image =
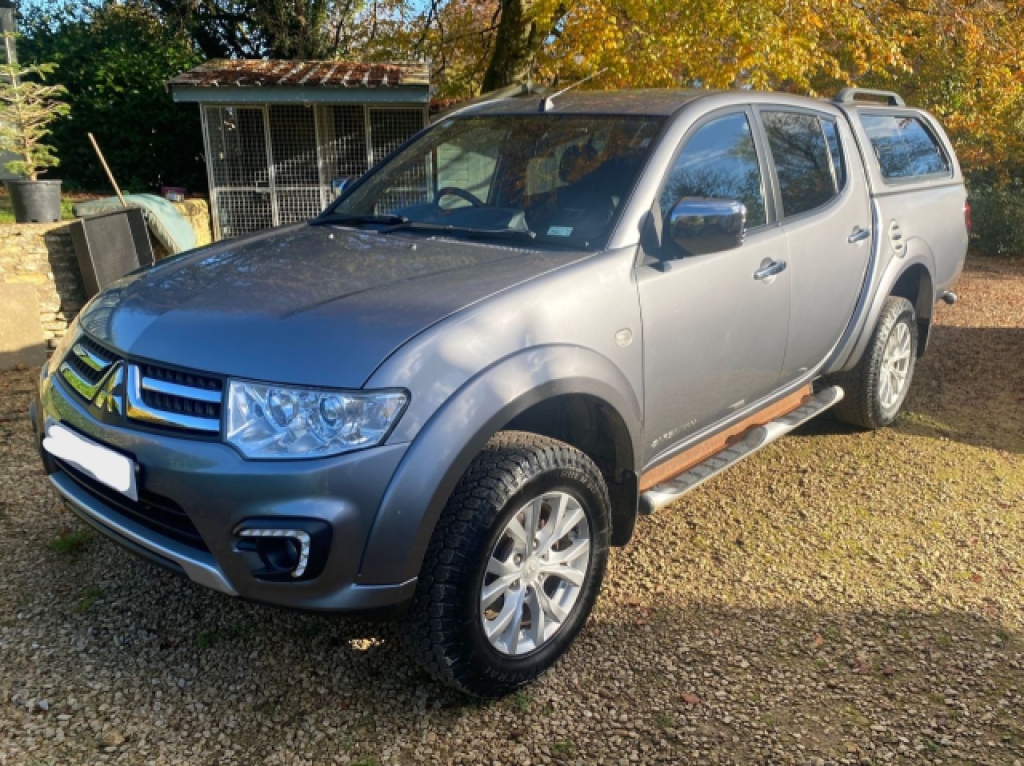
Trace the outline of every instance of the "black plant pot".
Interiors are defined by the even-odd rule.
[[[61,180],[40,180],[34,181],[22,179],[4,181],[11,200],[16,222],[21,223],[46,223],[61,221]]]

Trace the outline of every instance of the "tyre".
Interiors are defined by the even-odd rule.
[[[492,438],[463,475],[442,513],[433,533],[402,634],[407,650],[435,678],[473,696],[500,697],[537,678],[566,652],[591,612],[604,575],[610,535],[610,503],[606,486],[598,468],[584,453],[562,442],[528,433],[502,432]]]
[[[845,397],[833,410],[840,420],[867,429],[878,429],[889,425],[896,419],[905,400],[911,384],[917,356],[918,329],[915,311],[910,301],[902,297],[890,296],[886,300],[869,343],[857,365],[853,369],[832,377],[844,389]]]

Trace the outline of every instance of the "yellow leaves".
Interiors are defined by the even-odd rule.
[[[569,82],[608,67],[588,88],[685,86],[766,88],[829,95],[845,84],[893,88],[907,95],[912,103],[940,112],[969,161],[995,165],[1009,156],[1024,167],[1024,14],[1019,4],[980,0],[671,0],[534,0],[529,9],[541,23],[551,22],[554,34],[545,36],[536,53],[533,73],[535,80]],[[491,52],[497,0],[447,0],[441,8],[446,34],[438,36],[434,62],[443,61],[439,91],[452,94],[476,88]]]

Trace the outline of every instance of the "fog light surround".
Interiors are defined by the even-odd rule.
[[[251,529],[244,529],[239,532],[239,537],[263,537],[288,538],[296,540],[300,547],[300,558],[298,563],[290,573],[293,578],[300,578],[305,574],[308,563],[310,548],[310,535],[304,531],[291,529],[266,529],[255,528]]]
[[[260,580],[276,582],[291,582],[311,580],[322,572],[326,564],[331,544],[332,528],[327,522],[315,519],[283,518],[256,518],[243,521],[233,530],[236,537],[235,552],[243,556],[249,564],[254,577]]]

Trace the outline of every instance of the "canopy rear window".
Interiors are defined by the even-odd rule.
[[[894,181],[941,175],[949,176],[951,169],[950,163],[940,143],[923,121],[913,115],[862,113],[860,119],[870,141],[883,178]]]

